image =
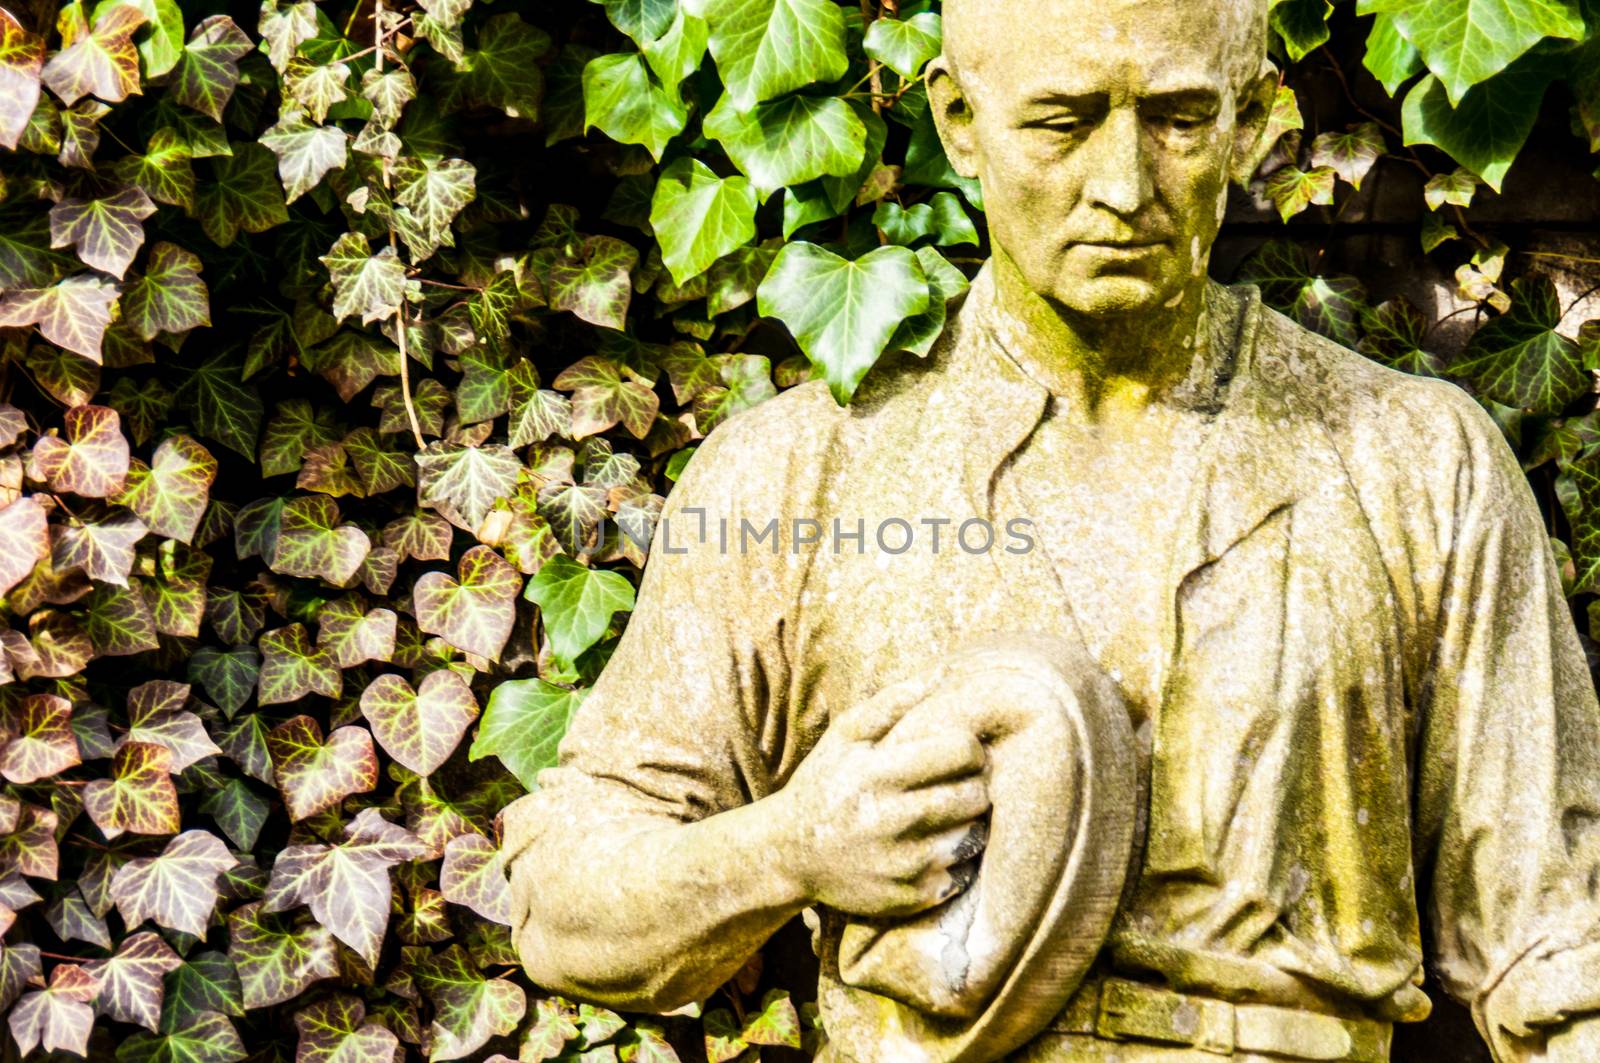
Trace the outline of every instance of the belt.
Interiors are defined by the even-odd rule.
[[[1389,1063],[1392,1024],[1372,1020],[1348,1019],[1300,1009],[1254,1004],[1234,1004],[1213,998],[1180,993],[1125,979],[1107,978],[1095,983],[1086,983],[1051,1024],[1050,1032],[1088,1034],[1112,1041],[1139,1041],[1187,1047],[1222,1056],[1248,1052],[1311,1061],[1345,1061],[1349,1063]]]

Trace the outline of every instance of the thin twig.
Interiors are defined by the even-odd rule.
[[[418,451],[424,450],[426,446],[413,400],[409,378],[408,351],[408,327],[404,293],[396,313],[396,333],[399,358],[399,373],[402,399]],[[376,0],[374,15],[374,36],[375,69],[381,77],[383,70],[384,53],[383,48],[385,32],[383,26],[384,0]],[[386,195],[393,195],[390,165],[388,158],[381,158],[382,179]],[[398,258],[399,253],[397,233],[391,210],[388,225],[389,247]]]
[[[872,97],[872,107],[875,113],[881,114],[884,108],[880,97],[883,96],[881,73],[881,65],[877,60],[869,59],[868,75]],[[864,26],[869,28],[876,17],[872,0],[860,0],[860,7],[864,20]]]
[[[463,285],[440,281],[428,278],[418,277],[419,282],[423,284],[447,289],[480,293],[485,289],[479,286]]]

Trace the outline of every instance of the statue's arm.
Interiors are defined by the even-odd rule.
[[[1562,1058],[1600,1059],[1600,923],[1600,708],[1538,507],[1515,458],[1487,417],[1463,396],[1458,412],[1462,450],[1454,477],[1434,486],[1435,526],[1452,543],[1435,568],[1434,607],[1415,637],[1431,641],[1432,653],[1421,681],[1416,778],[1417,864],[1430,891],[1425,897],[1434,930],[1436,968],[1447,989],[1471,1006],[1480,1030],[1501,1062],[1527,1059]],[[1597,1051],[1567,1058],[1556,1053],[1589,1044]]]

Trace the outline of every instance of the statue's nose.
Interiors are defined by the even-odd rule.
[[[1138,213],[1153,198],[1153,182],[1141,124],[1136,110],[1130,106],[1114,108],[1092,132],[1080,149],[1085,154],[1084,163],[1086,176],[1084,195],[1090,206],[1101,207],[1125,218]]]

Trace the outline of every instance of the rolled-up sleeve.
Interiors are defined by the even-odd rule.
[[[1434,641],[1427,671],[1421,682],[1416,778],[1417,861],[1425,876],[1438,975],[1447,991],[1471,1006],[1479,1028],[1500,1063],[1541,1057],[1545,1035],[1559,1023],[1600,1011],[1600,710],[1536,501],[1514,457],[1488,418],[1465,398],[1454,411],[1459,457],[1454,478],[1432,501],[1445,519],[1435,524],[1451,541],[1439,554],[1436,608],[1420,636]]]

